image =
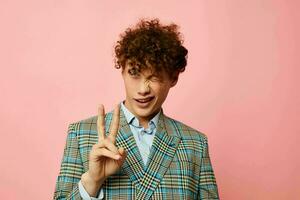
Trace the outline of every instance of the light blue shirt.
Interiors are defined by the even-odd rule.
[[[124,102],[121,103],[121,108],[125,116],[126,120],[129,125],[136,142],[138,148],[142,157],[143,161],[145,165],[146,166],[148,158],[153,141],[156,131],[159,118],[159,117],[161,113],[161,109],[148,123],[148,128],[145,128],[141,126],[137,117],[128,110],[124,104]],[[104,198],[103,189],[101,188],[100,192],[97,198],[91,197],[89,195],[86,191],[82,184],[80,179],[78,184],[81,197],[85,200],[95,200],[102,199]]]
[[[148,123],[148,128],[145,128],[140,125],[138,118],[133,115],[125,106],[123,102],[121,104],[121,108],[123,111],[128,124],[129,124],[131,130],[135,139],[138,148],[141,154],[144,163],[146,167],[146,165],[150,151],[156,131],[156,129],[161,111],[158,112]]]

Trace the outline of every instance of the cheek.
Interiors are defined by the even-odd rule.
[[[136,91],[137,83],[136,84],[133,80],[129,79],[124,79],[125,86],[126,88],[127,94],[132,94]]]
[[[161,87],[157,87],[154,89],[155,95],[156,93],[157,98],[161,99],[165,99],[166,95],[167,96],[169,89],[168,87],[160,86]]]

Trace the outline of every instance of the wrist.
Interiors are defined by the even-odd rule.
[[[96,197],[97,194],[104,181],[104,180],[100,179],[102,180],[97,181],[93,179],[88,172],[88,171],[83,174],[82,173],[81,180],[82,184],[87,192],[91,197]]]

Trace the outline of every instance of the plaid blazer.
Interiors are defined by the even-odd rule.
[[[140,200],[149,199],[219,199],[219,195],[215,178],[208,151],[207,136],[186,125],[167,116],[162,112],[159,118],[156,135],[155,135],[148,161],[147,166],[145,166],[132,133],[122,110],[120,110],[120,118],[119,131],[116,140],[116,145],[124,147],[127,152],[127,157],[119,172],[108,178],[102,186],[105,199],[136,199]],[[97,115],[89,118],[69,125],[67,138],[59,174],[57,178],[54,195],[54,199],[82,199],[79,192],[78,184],[82,174],[88,170],[88,163],[89,153],[93,145],[98,142],[97,125]],[[112,118],[112,111],[105,115],[106,132],[107,134]]]

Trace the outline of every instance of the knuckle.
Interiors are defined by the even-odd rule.
[[[107,138],[107,139],[109,142],[110,143],[111,143],[113,138],[112,139],[111,133]]]
[[[94,150],[95,154],[100,155],[103,153],[102,148],[98,148],[100,149],[96,149],[95,152]]]
[[[106,146],[108,141],[107,142],[108,138],[105,138],[102,140],[102,144]]]

